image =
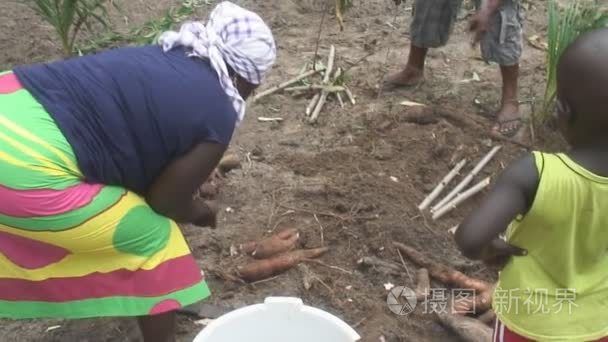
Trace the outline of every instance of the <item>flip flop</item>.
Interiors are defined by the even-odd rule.
[[[521,117],[511,119],[503,120],[497,120],[498,128],[494,130],[507,138],[513,138],[520,130],[523,126],[523,121]]]

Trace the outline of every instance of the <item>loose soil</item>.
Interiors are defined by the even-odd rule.
[[[206,271],[213,294],[208,303],[234,308],[263,301],[266,296],[294,296],[337,315],[356,328],[365,341],[420,341],[457,341],[455,337],[419,307],[407,316],[394,315],[387,307],[385,284],[415,286],[408,276],[396,277],[357,267],[357,260],[366,256],[375,256],[388,261],[401,262],[391,242],[398,241],[414,246],[431,257],[478,277],[491,280],[496,276],[480,265],[468,262],[459,255],[447,230],[457,224],[478,201],[478,197],[466,203],[440,221],[425,220],[415,207],[458,160],[468,157],[470,164],[480,158],[495,144],[479,132],[443,119],[423,125],[405,122],[403,115],[417,109],[399,105],[405,99],[444,108],[469,118],[489,130],[499,100],[500,80],[497,66],[481,62],[477,49],[472,49],[465,28],[471,5],[465,7],[448,46],[430,51],[425,84],[411,89],[379,92],[378,86],[383,76],[402,67],[406,61],[411,1],[396,10],[390,0],[357,1],[345,15],[345,29],[341,33],[332,14],[327,15],[321,37],[319,54],[325,57],[331,43],[336,46],[339,65],[348,69],[348,84],[357,97],[357,104],[341,108],[333,98],[324,109],[317,124],[311,125],[303,120],[308,99],[276,94],[250,105],[245,122],[239,129],[230,149],[243,159],[243,168],[230,173],[219,197],[223,209],[218,230],[184,227],[184,232],[202,269]],[[291,227],[300,229],[304,247],[328,246],[332,249],[320,259],[332,268],[313,263],[307,265],[319,279],[310,290],[305,290],[300,270],[295,268],[273,279],[253,285],[233,283],[218,277],[218,270],[231,270],[246,260],[229,255],[231,245],[263,237],[271,231]],[[294,77],[306,62],[313,58],[324,2],[308,0],[255,1],[244,0],[238,3],[259,13],[272,26],[278,45],[278,62],[264,85],[269,86]],[[22,64],[52,60],[61,56],[52,30],[21,2],[4,0],[0,17],[0,70]],[[1,341],[139,341],[139,331],[131,319],[2,321],[0,331]],[[526,44],[522,65],[520,87],[523,113],[530,114],[538,97],[542,95],[544,80],[544,53]],[[148,19],[157,17],[175,1],[158,0],[152,5],[143,1],[122,1],[126,16],[117,14],[113,21],[118,30],[125,30]],[[545,5],[531,5],[524,1],[526,36],[545,36]],[[502,143],[505,147],[477,178],[496,175],[510,161],[524,151],[516,146]],[[179,316],[178,341],[190,341],[202,328],[193,317]],[[281,124],[257,122],[259,116],[285,118]],[[203,5],[196,17],[204,18],[212,7]],[[405,259],[409,273],[414,274],[417,267]],[[479,82],[462,82],[475,74],[479,76]]]

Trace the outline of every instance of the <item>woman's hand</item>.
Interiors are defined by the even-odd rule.
[[[492,240],[488,246],[484,248],[481,255],[481,259],[486,265],[491,266],[497,267],[502,269],[510,259],[513,256],[527,256],[527,250],[518,247],[510,244],[500,238],[495,238],[497,239]]]
[[[204,227],[208,227],[213,229],[217,227],[217,214],[219,210],[219,207],[217,203],[213,201],[209,201],[197,200],[194,204],[197,211],[196,218],[192,223],[197,226]]]
[[[193,148],[186,154],[171,162],[149,188],[146,198],[149,205],[158,213],[181,223],[192,223],[207,226],[214,226],[216,211],[211,206],[204,204],[203,200],[192,200],[195,194],[199,188],[212,174],[219,162],[227,146],[209,143],[201,143]]]

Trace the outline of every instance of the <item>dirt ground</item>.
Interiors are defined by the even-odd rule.
[[[341,33],[332,15],[326,17],[318,52],[325,57],[331,43],[336,46],[339,66],[350,68],[348,82],[358,102],[341,109],[335,100],[330,100],[315,126],[303,121],[307,99],[275,94],[249,106],[247,117],[237,134],[230,149],[243,159],[243,168],[231,173],[219,196],[223,209],[217,231],[185,226],[184,231],[202,268],[206,271],[213,295],[207,302],[231,308],[262,302],[266,296],[295,296],[337,315],[356,328],[365,341],[420,341],[458,341],[455,337],[419,308],[407,316],[394,315],[387,307],[385,284],[415,286],[407,276],[397,277],[358,267],[357,260],[368,255],[401,263],[392,243],[398,241],[413,246],[435,259],[478,277],[492,279],[496,275],[460,257],[447,230],[457,224],[480,198],[469,201],[440,221],[424,220],[415,207],[460,158],[469,158],[469,168],[495,144],[478,131],[442,119],[427,125],[404,122],[403,116],[414,109],[399,105],[405,99],[440,107],[471,119],[488,129],[499,99],[500,79],[497,66],[480,62],[478,50],[471,49],[465,27],[470,5],[465,8],[449,44],[430,52],[425,84],[413,89],[378,92],[378,85],[383,75],[402,66],[406,60],[411,1],[396,10],[390,0],[357,1],[345,15],[345,29]],[[268,281],[252,285],[232,283],[221,279],[214,270],[229,270],[244,262],[243,258],[230,256],[230,245],[262,237],[270,231],[288,227],[299,228],[305,247],[328,246],[331,250],[320,259],[332,268],[312,263],[307,265],[319,279],[309,291],[304,288],[301,271],[296,268]],[[310,0],[244,1],[236,2],[258,12],[272,26],[279,48],[278,61],[266,83],[266,87],[296,76],[304,64],[313,58],[323,2]],[[0,70],[17,65],[59,58],[60,50],[49,27],[20,1],[0,0]],[[67,321],[1,321],[0,331],[1,341],[138,341],[137,326],[129,319]],[[526,44],[521,66],[520,97],[525,103],[521,110],[529,115],[537,98],[542,96],[544,80],[544,53]],[[114,24],[122,31],[157,15],[175,2],[168,0],[146,1],[123,1],[127,17],[114,17]],[[530,6],[524,2],[526,36],[544,36],[545,5]],[[504,142],[504,148],[476,179],[497,174],[505,164],[524,151],[518,147]],[[178,341],[190,341],[203,328],[192,318],[180,315]],[[281,124],[257,122],[259,116],[284,118]],[[211,7],[203,6],[197,14],[203,19]],[[478,82],[462,82],[475,74],[480,77]],[[413,273],[417,267],[406,259],[408,270]]]

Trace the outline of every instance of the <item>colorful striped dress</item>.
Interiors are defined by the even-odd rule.
[[[138,316],[168,312],[204,299],[210,294],[202,272],[192,256],[185,240],[175,222],[154,212],[139,194],[122,186],[89,181],[79,166],[79,159],[69,141],[59,128],[56,120],[23,84],[13,72],[0,73],[0,317],[17,319],[46,317],[75,318],[113,316]]]

